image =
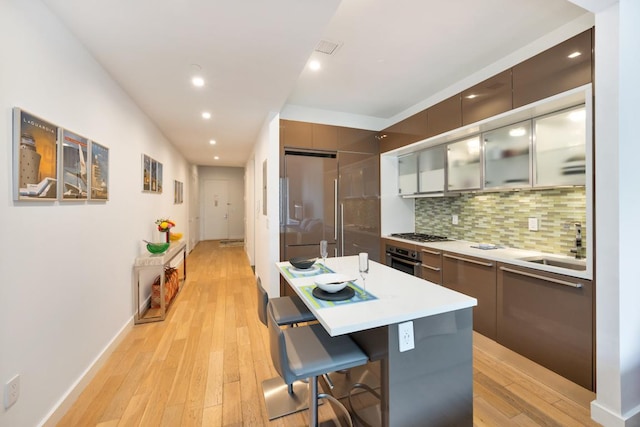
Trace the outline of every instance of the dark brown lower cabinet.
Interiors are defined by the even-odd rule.
[[[436,284],[442,284],[442,256],[441,251],[433,249],[422,248],[421,251],[422,260],[421,271],[422,269],[421,277],[426,280]]]
[[[593,364],[594,360],[593,315],[593,286],[592,281],[500,263],[498,267],[497,282],[497,342],[505,346],[576,383],[590,390],[594,390]]]
[[[473,308],[473,329],[491,339],[496,340],[496,263],[485,259],[445,253],[442,256],[442,277],[444,286],[477,299],[478,305]]]

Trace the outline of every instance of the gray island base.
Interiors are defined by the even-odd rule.
[[[289,262],[277,262],[277,267],[289,285],[304,302],[331,337],[348,334],[362,347],[372,361],[380,364],[381,401],[376,403],[377,408],[352,408],[367,421],[371,411],[376,414],[377,422],[370,424],[395,427],[430,427],[473,426],[473,360],[472,309],[477,303],[477,299],[404,273],[371,260],[365,289],[376,298],[325,306],[304,290],[314,285],[314,274],[294,276],[288,272]],[[331,271],[358,278],[358,256],[327,258],[326,265]],[[400,352],[399,325],[410,321],[414,339],[414,348]]]

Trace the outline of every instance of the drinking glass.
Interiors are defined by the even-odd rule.
[[[328,244],[326,240],[321,240],[320,243],[320,254],[323,259],[323,263],[326,267],[326,258],[328,255]]]
[[[369,266],[368,253],[364,252],[360,252],[358,256],[359,262],[359,271],[363,281],[363,289],[366,294],[366,276],[369,270]]]

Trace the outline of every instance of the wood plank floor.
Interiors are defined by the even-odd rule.
[[[138,325],[129,333],[58,424],[63,426],[302,426],[307,424],[307,413],[303,412],[269,422],[264,405],[261,387],[262,380],[277,376],[269,357],[267,330],[257,319],[255,279],[242,247],[220,247],[217,241],[203,241],[189,254],[187,282],[169,310],[167,319],[163,322]],[[480,335],[474,334],[474,426],[598,426],[589,417],[589,405],[595,395]],[[320,406],[321,426],[339,425],[330,404]]]

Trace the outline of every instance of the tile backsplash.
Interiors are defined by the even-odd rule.
[[[571,255],[570,250],[575,247],[575,223],[582,223],[583,246],[586,245],[586,200],[584,187],[564,188],[486,193],[470,193],[455,197],[426,198],[416,199],[416,232],[444,235],[452,238],[477,242],[497,244],[515,248],[541,251],[550,253]],[[528,231],[528,220],[531,216],[538,219],[539,231]],[[451,224],[453,214],[458,215],[459,221],[458,225]]]

